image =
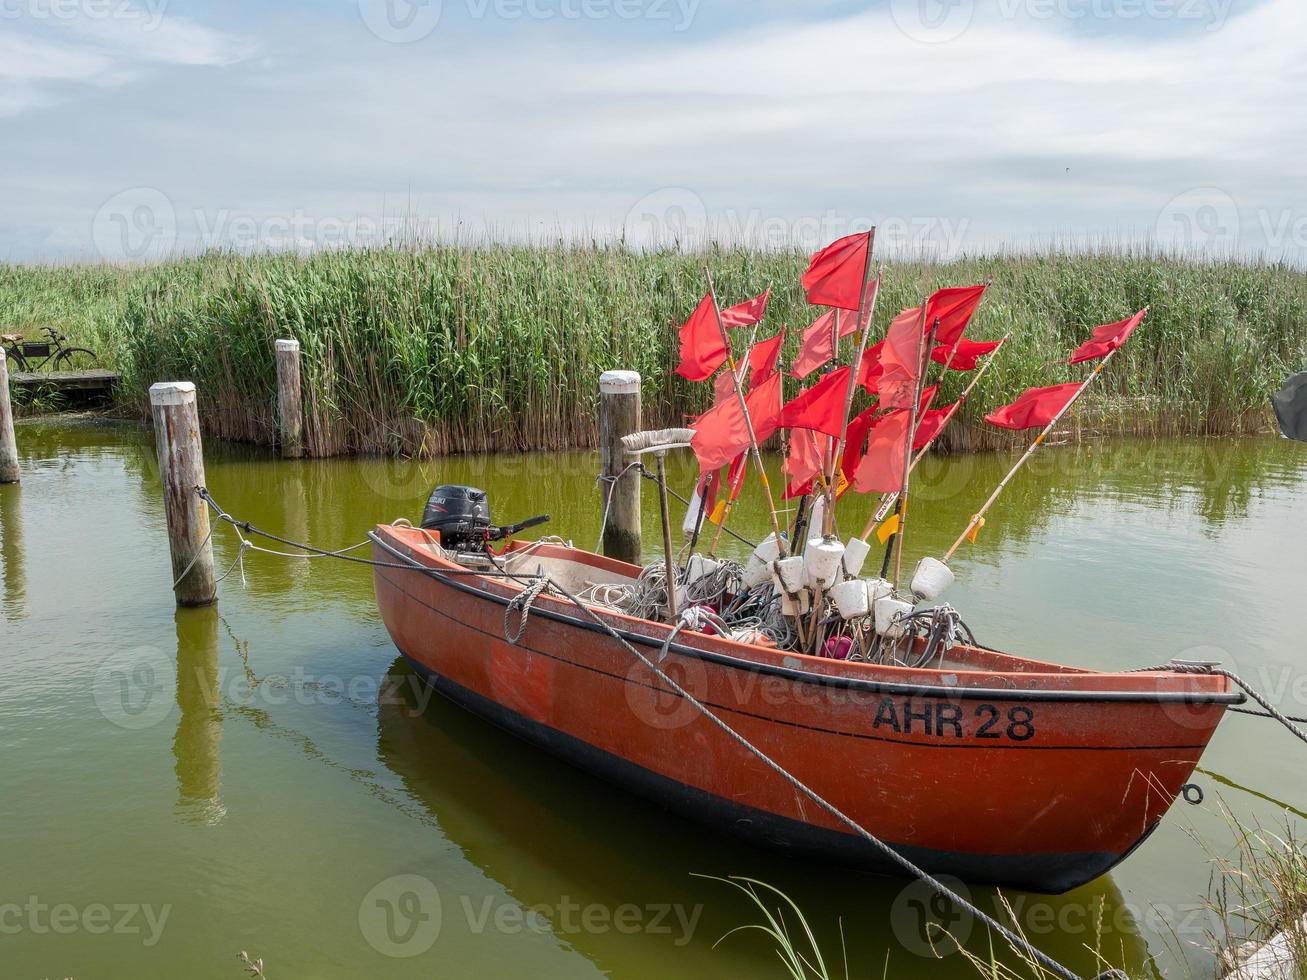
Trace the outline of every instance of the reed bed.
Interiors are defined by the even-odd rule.
[[[273,441],[275,401],[274,339],[288,335],[302,342],[307,450],[316,457],[358,452],[420,454],[592,446],[596,442],[596,378],[606,368],[634,369],[644,376],[645,419],[651,425],[675,424],[705,408],[711,391],[669,374],[676,362],[677,328],[704,292],[703,265],[712,267],[723,302],[736,302],[774,286],[764,333],[789,323],[793,339],[815,316],[798,286],[806,255],[723,246],[704,253],[634,252],[615,245],[460,246],[433,245],[330,252],[310,256],[210,254],[138,269],[0,267],[0,322],[21,327],[55,321],[108,356],[123,374],[125,398],[142,409],[149,383],[162,379],[192,379],[199,386],[203,424],[215,436],[258,443]],[[1078,416],[1075,431],[1227,434],[1268,426],[1267,396],[1288,371],[1301,368],[1307,348],[1307,278],[1298,270],[1267,264],[1204,262],[1143,252],[979,256],[946,263],[895,261],[886,267],[877,325],[938,286],[994,282],[971,331],[980,338],[1014,337],[940,447],[954,452],[1007,446],[1013,437],[977,424],[981,414],[1026,388],[1084,376],[1058,362],[1096,326],[1150,304],[1153,311],[1125,354],[1117,358]],[[949,379],[945,397],[960,389],[961,376]]]

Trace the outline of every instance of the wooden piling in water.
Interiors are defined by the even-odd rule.
[[[0,346],[0,484],[18,483],[20,479],[12,407],[9,390],[8,369],[5,351]]]
[[[150,387],[150,399],[167,522],[176,600],[179,606],[203,606],[217,601],[208,508],[195,490],[206,484],[194,384],[190,382],[161,382]]]
[[[277,339],[275,343],[278,391],[279,421],[279,442],[282,457],[288,459],[300,458],[304,455],[300,363],[300,343],[293,339]]]
[[[639,565],[642,551],[640,497],[641,475],[635,468],[621,475],[634,460],[625,453],[621,440],[623,436],[641,431],[641,375],[632,371],[607,371],[600,377],[600,416],[599,437],[601,453],[602,505],[607,516],[602,535],[602,551],[606,556]]]

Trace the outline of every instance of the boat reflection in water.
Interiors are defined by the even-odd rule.
[[[605,971],[639,962],[642,974],[734,977],[775,973],[774,951],[754,933],[714,945],[731,929],[759,919],[759,912],[727,884],[704,876],[756,878],[782,890],[802,908],[828,961],[846,949],[851,972],[880,971],[889,949],[889,974],[947,978],[972,974],[956,952],[936,960],[930,943],[947,955],[952,948],[936,929],[945,926],[981,956],[989,955],[985,929],[957,916],[920,883],[787,859],[653,807],[530,746],[433,694],[401,657],[390,667],[378,705],[378,757],[467,859],[524,908],[538,912],[561,941]],[[1136,914],[1109,875],[1055,897],[1003,891],[1035,943],[1086,976],[1104,969],[1089,949],[1100,947],[1106,960],[1136,976],[1158,975]],[[587,928],[586,909],[615,920],[616,910],[627,909],[632,928]],[[998,890],[960,885],[983,910],[1002,914]],[[442,892],[448,917],[458,898]]]

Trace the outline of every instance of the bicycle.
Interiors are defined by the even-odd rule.
[[[52,361],[55,371],[75,372],[90,369],[99,363],[98,354],[86,348],[67,345],[67,337],[52,328],[46,327],[44,331],[50,338],[48,342],[30,342],[16,334],[0,334],[0,341],[5,344],[6,357],[17,372],[36,372]]]

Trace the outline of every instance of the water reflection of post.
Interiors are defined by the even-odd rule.
[[[282,498],[284,509],[284,536],[296,542],[312,543],[309,528],[306,480],[306,463],[296,461],[281,464],[279,470],[285,474],[282,486]],[[280,559],[290,566],[289,575],[291,585],[302,586],[308,579],[313,559]],[[289,553],[299,553],[295,548],[282,548]]]
[[[25,558],[21,509],[21,484],[0,487],[0,561],[3,565],[3,584],[4,588],[3,609],[6,620],[13,621],[27,616]]]
[[[175,616],[177,643],[177,700],[179,716],[173,747],[178,788],[178,811],[194,822],[215,824],[226,815],[221,799],[222,768],[220,746],[222,735],[218,664],[219,660],[218,611],[214,605],[192,609],[178,609]]]

